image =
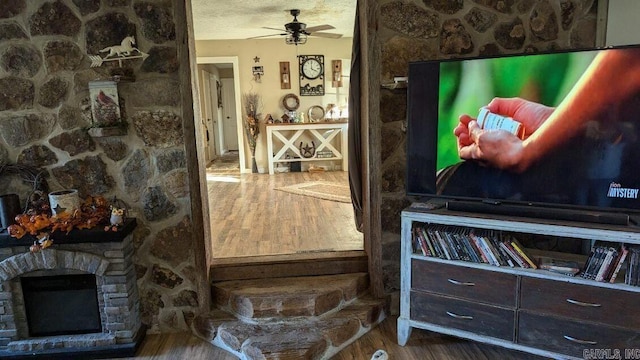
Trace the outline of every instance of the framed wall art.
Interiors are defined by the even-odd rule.
[[[290,70],[290,66],[288,61],[286,62],[281,62],[279,63],[280,69],[280,79],[281,89],[291,89]]]
[[[89,82],[89,88],[91,103],[93,127],[108,127],[120,125],[122,121],[120,112],[119,97],[118,98],[117,83],[114,81],[106,81],[95,81]]]

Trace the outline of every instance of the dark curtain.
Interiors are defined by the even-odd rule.
[[[361,126],[360,89],[360,65],[361,57],[360,46],[359,11],[357,6],[355,21],[352,50],[350,76],[350,86],[348,102],[349,114],[348,125],[348,150],[349,154],[348,165],[348,169],[351,197],[354,211],[356,226],[358,231],[362,232],[363,226],[363,199],[362,176]]]

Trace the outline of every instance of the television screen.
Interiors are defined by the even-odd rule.
[[[633,66],[640,61],[640,47],[627,47],[597,50],[411,63],[409,67],[408,95],[407,173],[406,186],[407,194],[422,197],[439,197],[459,199],[489,199],[508,202],[600,209],[640,210],[640,71]]]

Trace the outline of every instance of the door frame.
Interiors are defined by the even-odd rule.
[[[225,57],[196,57],[197,64],[210,64],[231,63],[232,65],[234,76],[234,83],[235,105],[237,117],[237,123],[238,149],[240,168],[241,173],[251,173],[251,169],[246,164],[246,158],[243,131],[241,101],[240,87],[239,70],[239,58],[236,56],[229,56]]]

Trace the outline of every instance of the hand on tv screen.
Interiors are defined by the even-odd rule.
[[[465,114],[460,116],[458,125],[454,130],[458,145],[458,152],[461,159],[468,160],[475,160],[493,167],[518,171],[525,170],[521,165],[522,140],[507,131],[501,130],[483,130],[471,116]],[[539,128],[555,109],[519,98],[494,98],[486,107],[493,113],[513,118],[523,124],[526,138]]]
[[[615,109],[622,102],[640,93],[640,48],[629,51],[615,50],[599,53],[563,100],[554,108],[519,98],[494,98],[486,107],[493,113],[512,118],[525,126],[524,141],[504,130],[483,130],[469,114],[459,116],[459,123],[453,131],[457,139],[458,153],[461,159],[478,161],[488,166],[520,172],[524,171],[533,163],[540,159],[551,150],[584,131],[589,120],[604,121],[612,121],[616,118],[601,115],[611,109]],[[611,91],[609,84],[616,84],[616,91]]]
[[[513,134],[503,130],[483,130],[473,118],[466,114],[461,116],[459,125],[455,128],[454,133],[457,137],[458,151],[460,158],[466,160],[476,160],[483,164],[494,167],[504,169],[512,169],[518,171],[517,166],[521,157],[522,151],[522,140]]]
[[[525,138],[527,137],[537,130],[546,120],[554,110],[554,108],[520,98],[494,98],[486,107],[493,113],[505,116],[510,117],[523,124],[525,131]]]

